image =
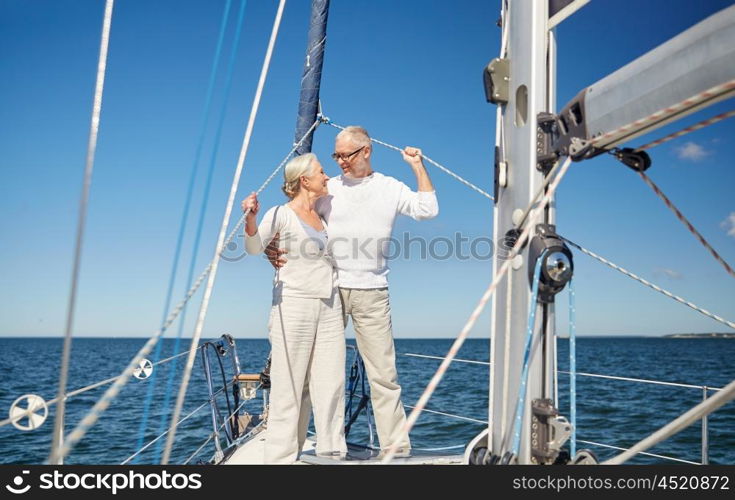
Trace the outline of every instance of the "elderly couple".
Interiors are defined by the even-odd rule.
[[[366,367],[378,436],[383,451],[395,444],[403,455],[410,453],[410,440],[404,429],[406,419],[397,377],[387,281],[388,269],[384,256],[397,214],[404,214],[417,220],[433,218],[438,214],[437,198],[417,148],[407,147],[402,152],[403,159],[410,165],[417,178],[418,192],[413,191],[400,181],[373,171],[371,167],[371,142],[366,129],[351,125],[337,135],[333,157],[342,169],[343,175],[329,179],[315,155],[310,153],[292,159],[285,167],[283,190],[290,201],[267,211],[258,225],[259,204],[254,192],[242,202],[243,211],[250,210],[246,220],[246,248],[249,255],[263,252],[272,241],[278,245],[277,255],[271,259],[276,267],[269,331],[272,353],[270,404],[265,444],[265,463],[295,463],[304,442],[309,416],[309,397],[313,408],[317,454],[321,456],[345,457],[346,451],[344,434],[345,354],[344,328],[351,315],[358,346]]]

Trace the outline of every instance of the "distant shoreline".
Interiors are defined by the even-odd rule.
[[[674,334],[669,334],[662,336],[665,338],[688,338],[686,339],[695,338],[722,338],[735,339],[735,333],[678,333]]]

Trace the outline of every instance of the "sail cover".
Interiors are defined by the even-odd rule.
[[[320,85],[326,38],[326,32],[329,4],[329,0],[312,0],[310,23],[306,55],[302,79],[294,144],[298,142],[307,132],[316,120],[318,114]],[[299,155],[310,152],[312,148],[313,130],[297,149],[295,154]]]

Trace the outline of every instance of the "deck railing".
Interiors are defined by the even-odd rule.
[[[702,401],[706,401],[710,395],[710,391],[715,392],[719,392],[723,388],[699,385],[679,383],[627,377],[577,372],[576,376],[583,377],[596,378],[677,387],[694,389],[698,389],[702,391]],[[678,462],[697,465],[701,464],[705,465],[709,464],[709,439],[708,416],[704,416],[701,420],[701,462],[694,462],[673,457],[644,452],[639,453],[642,455]],[[626,449],[611,445],[590,441],[578,440],[578,442],[600,447],[605,448],[624,451]],[[412,353],[402,353],[403,356],[427,359],[443,360],[443,357]],[[488,422],[450,414],[437,411],[430,412],[450,417],[487,424]],[[490,366],[491,363],[483,361],[460,359],[455,358],[453,362]],[[570,374],[570,372],[559,370],[558,373],[565,374]]]

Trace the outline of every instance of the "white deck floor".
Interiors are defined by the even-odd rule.
[[[376,451],[358,447],[348,446],[348,457],[342,460],[315,456],[315,441],[307,438],[300,459],[296,464],[301,465],[380,465],[381,460],[376,457]],[[244,443],[225,461],[223,465],[263,465],[264,448],[267,437],[267,430],[254,435],[249,441]],[[395,465],[460,465],[462,461],[462,455],[443,455],[416,451],[408,458],[394,458],[391,463]]]

